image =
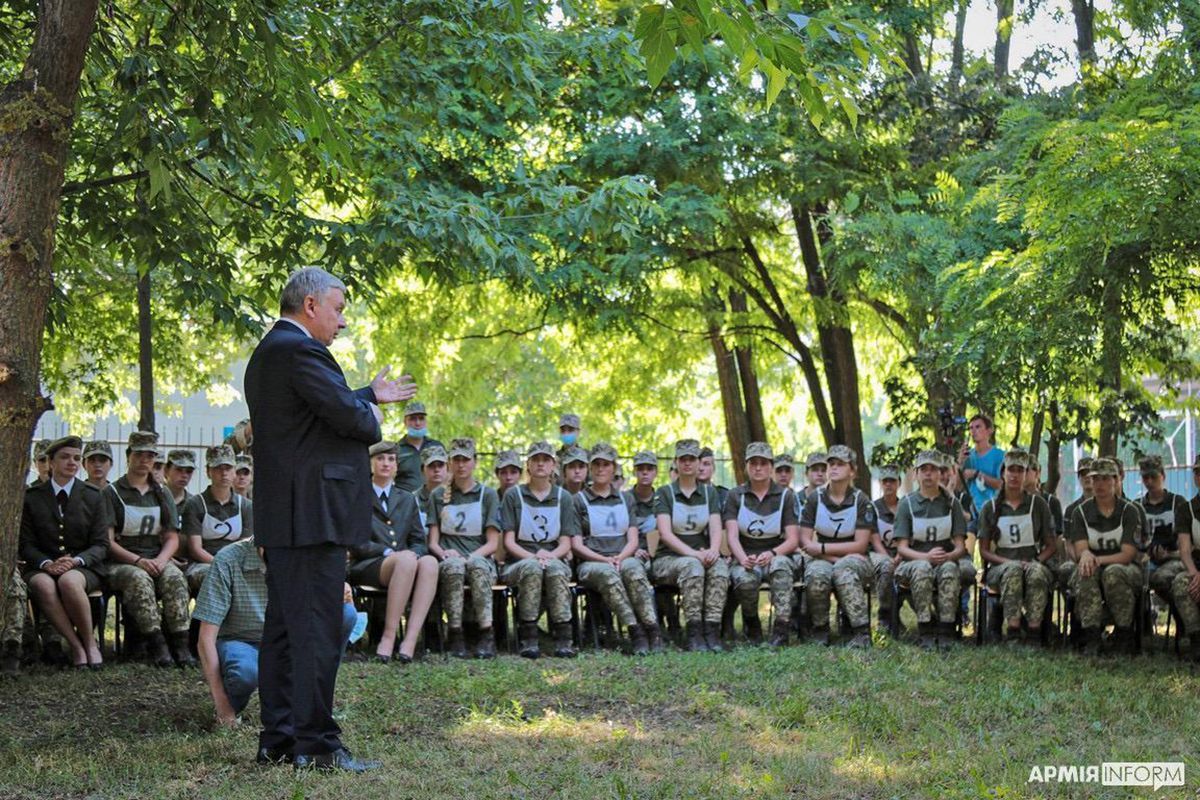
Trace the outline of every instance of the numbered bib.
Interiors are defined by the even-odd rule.
[[[1008,516],[998,517],[996,521],[996,545],[1001,548],[1013,549],[1037,546],[1034,531],[1032,513],[1021,516]]]
[[[524,502],[523,493],[517,486],[518,497],[521,505],[521,514],[516,539],[524,543],[541,544],[555,542],[559,537],[561,529],[561,487],[557,487],[556,502],[552,507],[531,507]]]
[[[1100,531],[1090,526],[1087,526],[1089,548],[1094,552],[1107,553],[1119,551],[1121,545],[1122,528],[1118,528],[1108,531]]]
[[[823,501],[824,491],[818,489],[816,507],[816,517],[814,529],[820,536],[829,539],[850,539],[854,537],[857,526],[857,489],[851,495],[851,503],[849,507],[835,512],[831,511]]]
[[[913,541],[928,544],[932,544],[940,542],[947,542],[952,539],[953,523],[952,515],[948,514],[942,517],[932,518],[912,517],[912,531]]]
[[[207,542],[226,541],[239,541],[242,537],[243,526],[242,511],[242,497],[236,494],[237,513],[226,520],[221,520],[208,512],[207,501],[201,498],[205,505],[205,515],[202,522],[201,534],[202,540]]]
[[[780,506],[775,512],[765,515],[750,511],[744,501],[747,495],[743,495],[737,519],[738,527],[740,536],[752,539],[779,539],[782,534],[782,504],[787,498],[781,498]]]
[[[686,505],[672,501],[672,529],[676,536],[694,539],[701,536],[707,538],[708,532],[708,523],[710,514],[707,501],[702,505]],[[708,497],[708,487],[703,487],[706,501]],[[693,546],[689,541],[689,546]]]
[[[894,531],[895,527],[894,522],[885,521],[882,516],[877,516],[877,530],[885,547],[891,549],[894,545]]]
[[[161,507],[158,505],[148,508],[128,506],[121,498],[120,494],[113,489],[114,494],[122,504],[124,511],[124,523],[119,537],[128,540],[133,540],[161,535]]]
[[[479,502],[453,505],[443,505],[439,517],[439,531],[441,535],[469,538],[478,538],[483,536],[483,497],[484,493],[481,489]]]
[[[1173,548],[1175,540],[1174,530],[1175,524],[1175,518],[1174,509],[1172,508],[1166,511],[1155,514],[1146,512],[1147,528],[1152,541],[1158,544],[1166,544]]]

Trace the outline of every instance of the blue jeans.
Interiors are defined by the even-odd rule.
[[[222,683],[231,705],[236,713],[241,713],[258,687],[258,644],[235,640],[218,640],[216,646]],[[357,610],[351,602],[343,606],[342,636],[344,642],[348,640],[357,620]]]

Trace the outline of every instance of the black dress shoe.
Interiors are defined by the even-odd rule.
[[[266,766],[273,765],[281,765],[294,762],[293,756],[291,751],[266,747],[260,747],[257,752],[255,760],[257,764]]]
[[[397,652],[395,658],[398,663],[402,665],[410,665],[413,661],[413,657],[405,654],[402,652]]]
[[[324,771],[332,771],[337,770],[357,773],[361,773],[377,769],[382,766],[380,761],[355,759],[347,749],[341,748],[331,753],[312,755],[298,754],[294,756],[294,769],[314,769]]]

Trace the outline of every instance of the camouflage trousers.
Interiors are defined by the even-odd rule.
[[[891,611],[892,599],[893,578],[895,565],[892,557],[871,550],[868,555],[875,578],[875,591],[880,615],[886,615]]]
[[[1156,565],[1152,563],[1147,565],[1148,573],[1147,577],[1149,587],[1163,597],[1171,596],[1172,588],[1175,577],[1181,573],[1186,573],[1182,560],[1176,558]]]
[[[1108,609],[1117,627],[1129,627],[1133,625],[1136,602],[1143,585],[1141,566],[1136,564],[1110,564],[1098,568],[1090,577],[1084,578],[1075,570],[1072,588],[1076,595],[1076,605],[1082,628],[1101,628],[1104,623],[1104,609]]]
[[[1191,579],[1186,570],[1181,570],[1174,577],[1171,586],[1171,595],[1174,601],[1182,622],[1183,628],[1189,637],[1200,635],[1200,605],[1188,594],[1188,587]]]
[[[1069,558],[1055,563],[1048,564],[1051,568],[1056,578],[1059,588],[1066,590],[1071,590],[1073,586],[1074,576],[1077,569],[1077,564]]]
[[[459,629],[463,627],[465,590],[469,588],[471,595],[471,604],[474,618],[481,628],[490,628],[493,619],[492,588],[497,579],[497,568],[491,558],[480,556],[466,556],[459,558],[452,558],[439,562],[439,592],[448,627]]]
[[[544,602],[550,623],[563,623],[571,621],[572,609],[570,590],[570,568],[562,559],[549,560],[544,569],[537,558],[527,558],[506,564],[502,572],[502,579],[505,584],[517,590],[518,622],[537,622]]]
[[[932,623],[935,609],[935,592],[937,621],[948,624],[956,621],[959,608],[962,582],[962,569],[958,562],[945,562],[936,566],[925,560],[912,560],[901,563],[896,569],[895,576],[900,585],[909,588],[912,604],[920,624]]]
[[[730,566],[722,557],[706,568],[698,558],[660,552],[652,561],[651,574],[655,584],[675,586],[679,588],[685,621],[692,623],[702,621],[720,623],[729,588],[730,576]]]
[[[835,564],[823,559],[813,559],[806,567],[806,593],[813,626],[817,628],[827,628],[829,624],[830,602],[831,591],[836,593],[840,607],[846,612],[852,627],[860,628],[869,626],[869,614],[867,592],[874,579],[874,571],[865,555],[848,555],[840,557]]]
[[[957,562],[959,567],[962,584],[965,587],[974,586],[977,575],[977,571],[972,558],[966,555]]]
[[[793,586],[795,570],[791,556],[774,556],[767,567],[758,566],[747,569],[736,563],[730,567],[730,577],[734,594],[742,609],[744,615],[758,616],[758,597],[759,589],[764,580],[768,583],[770,600],[775,616],[781,623],[790,621],[792,614]]]
[[[1037,561],[1027,562],[1010,561],[999,564],[992,564],[987,571],[987,582],[989,590],[999,594],[1004,617],[1010,623],[1021,620],[1024,608],[1024,618],[1033,626],[1040,625],[1056,578],[1047,566]]]
[[[172,563],[168,563],[157,578],[151,576],[138,566],[127,564],[109,564],[107,580],[109,587],[122,595],[123,604],[142,634],[151,634],[162,631],[169,633],[187,633],[190,622],[188,585],[183,572]],[[162,604],[160,612],[159,598]]]
[[[192,562],[188,564],[184,572],[187,582],[189,592],[193,597],[198,596],[201,586],[211,567],[211,563]]]
[[[578,564],[577,571],[579,583],[601,594],[606,604],[622,625],[626,627],[637,624],[654,625],[657,621],[657,617],[653,591],[643,563],[639,559],[631,557],[622,560],[619,573],[611,564],[599,562],[582,562]]]
[[[22,643],[28,604],[27,590],[24,582],[16,571],[14,570],[5,588],[5,593],[8,599],[6,609],[0,630],[0,643]]]

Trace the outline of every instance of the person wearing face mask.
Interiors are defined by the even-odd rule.
[[[578,414],[570,413],[565,413],[560,416],[559,429],[559,440],[561,445],[556,455],[559,461],[560,467],[565,465],[565,459],[569,453],[569,449],[573,447],[584,448],[581,439],[581,420]]]
[[[729,564],[721,555],[722,531],[716,493],[711,487],[698,484],[700,445],[694,438],[677,441],[675,448],[675,466],[678,476],[674,481],[658,489],[655,508],[659,543],[652,566],[654,583],[678,587],[686,628],[688,651],[722,652],[724,648],[720,639],[721,621],[728,593],[730,578]]]
[[[414,401],[407,404],[404,410],[405,436],[397,442],[397,467],[395,479],[396,486],[410,492],[416,492],[422,485],[422,451],[426,448],[434,446],[445,448],[439,440],[429,437],[426,408],[423,402]]]
[[[186,540],[190,562],[185,572],[192,595],[198,594],[216,554],[229,544],[253,536],[254,531],[251,501],[232,492],[236,457],[231,445],[223,444],[206,450],[206,470],[211,484],[202,492],[187,499],[182,511],[182,532]]]

